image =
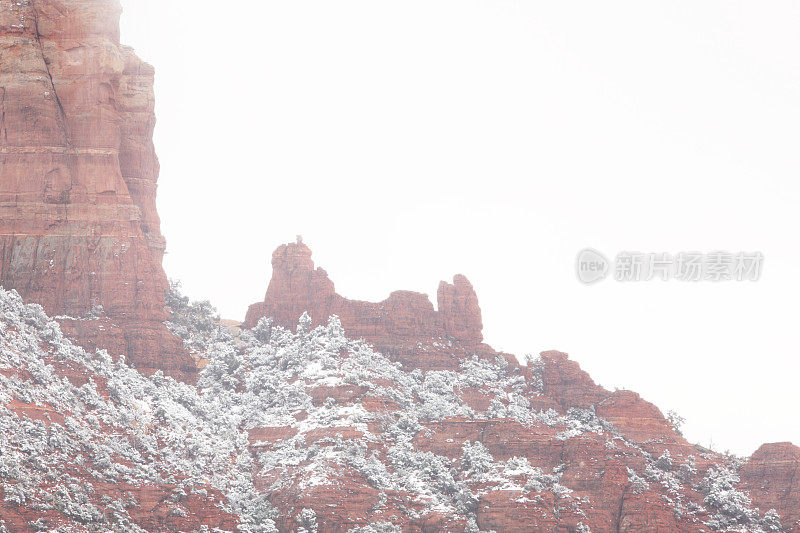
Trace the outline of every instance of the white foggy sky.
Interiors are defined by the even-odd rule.
[[[800,440],[798,343],[800,152],[800,6],[796,1],[595,2],[303,0],[297,1],[242,0],[234,4],[195,0],[123,0],[122,38],[157,68],[157,147],[162,165],[158,204],[168,244],[167,274],[182,280],[188,295],[211,299],[225,317],[242,319],[248,305],[263,298],[270,274],[271,250],[301,233],[344,297],[377,301],[399,288],[434,294],[439,281],[464,272],[476,287],[483,312],[487,343],[520,355],[551,349],[566,351],[603,386],[633,389],[665,411],[673,408],[686,417],[689,440],[748,455],[762,442]],[[577,252],[588,245],[604,252],[761,251],[766,257],[763,279],[756,283],[605,282],[588,288],[577,281],[573,265]]]

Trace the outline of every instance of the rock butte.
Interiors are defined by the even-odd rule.
[[[165,248],[155,203],[159,167],[152,140],[154,125],[153,68],[119,43],[120,3],[107,0],[18,0],[3,3],[0,12],[0,49],[3,53],[0,79],[0,285],[15,289],[29,301],[41,304],[50,315],[59,317],[63,328],[87,348],[104,347],[113,355],[124,354],[129,362],[146,374],[158,370],[190,382],[197,376],[194,361],[165,327],[164,295],[169,286],[161,264]]]
[[[314,326],[326,323],[330,315],[338,315],[349,336],[368,340],[381,351],[408,365],[423,366],[428,369],[458,369],[461,356],[471,353],[495,354],[488,345],[483,344],[481,312],[475,292],[466,277],[457,274],[452,283],[441,282],[438,291],[438,310],[435,310],[427,295],[408,291],[394,291],[386,300],[377,303],[349,300],[336,293],[333,283],[323,269],[315,267],[310,249],[299,238],[297,242],[280,246],[272,255],[273,274],[264,301],[254,304],[249,308],[244,325],[252,328],[262,317],[270,317],[279,325],[293,329],[304,312],[308,312]]]

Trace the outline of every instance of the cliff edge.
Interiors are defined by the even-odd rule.
[[[159,166],[152,139],[155,122],[153,84],[154,70],[119,42],[120,3],[106,0],[15,0],[3,3],[0,14],[0,286],[16,290],[28,301],[41,304],[51,316],[58,316],[63,328],[87,348],[106,348],[113,355],[125,354],[129,363],[147,374],[160,369],[182,380],[195,381],[194,362],[177,339],[166,330],[165,293],[169,286],[161,265],[165,247],[155,203]]]

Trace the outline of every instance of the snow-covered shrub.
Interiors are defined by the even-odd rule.
[[[357,528],[350,529],[347,533],[402,533],[402,529],[398,526],[392,524],[388,522],[381,522]]]
[[[589,432],[597,433],[602,435],[605,431],[610,431],[614,428],[607,422],[599,418],[596,414],[594,407],[588,408],[573,408],[568,409],[566,417],[567,428],[555,437],[561,440],[566,440],[580,435]]]
[[[219,316],[215,307],[208,301],[192,301],[182,294],[180,281],[170,280],[170,289],[166,294],[166,304],[171,314],[170,319],[166,324],[169,329],[181,338],[189,349],[198,352],[206,350],[208,340],[219,327]]]
[[[462,448],[461,465],[464,475],[468,477],[479,476],[489,471],[494,460],[489,452],[482,443],[476,441],[473,445],[468,441],[463,444]]]
[[[655,467],[665,471],[671,471],[673,467],[673,461],[670,454],[669,450],[665,450],[663,454],[655,461],[654,465]]]
[[[765,532],[770,533],[777,533],[783,531],[783,529],[779,515],[775,509],[770,509],[764,516],[761,522],[761,525]]]
[[[527,465],[526,470],[528,477],[527,482],[525,486],[525,490],[535,492],[549,491],[558,494],[565,494],[571,491],[569,489],[560,484],[562,470],[557,468],[552,474],[546,474],[539,468]],[[528,460],[524,460],[526,464]]]
[[[299,521],[300,519],[301,527],[297,531],[297,533],[317,533],[317,529],[318,529],[316,513],[313,509],[303,509],[300,514]]]
[[[635,495],[636,494],[640,494],[648,489],[649,485],[647,481],[643,478],[638,475],[635,471],[630,468],[627,468],[628,476],[628,480]]]
[[[752,508],[751,499],[743,492],[739,491],[736,487],[740,480],[736,471],[740,463],[735,460],[728,465],[717,467],[711,467],[697,489],[705,496],[704,502],[714,513],[707,525],[713,529],[718,530],[743,527],[748,531],[782,531],[777,513],[772,509],[761,518],[756,509]]]
[[[683,436],[682,428],[685,423],[685,418],[681,416],[674,410],[670,410],[667,414],[667,420],[672,428],[678,435]]]
[[[677,477],[684,482],[690,482],[697,474],[697,470],[695,467],[695,457],[691,455],[687,457],[685,462],[680,465],[676,473]]]
[[[539,392],[544,391],[543,376],[545,364],[540,355],[526,354],[525,358],[526,364],[531,373],[532,381],[532,386]]]

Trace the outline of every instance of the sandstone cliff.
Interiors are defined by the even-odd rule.
[[[749,459],[742,468],[740,472],[741,479],[755,503],[763,508],[774,508],[782,518],[787,530],[793,533],[800,532],[800,448],[790,443],[780,443],[766,444],[760,447]]]
[[[61,317],[62,326],[87,347],[105,347],[113,354],[126,354],[128,361],[147,374],[159,369],[180,378],[193,380],[196,370],[180,342],[165,329],[164,292],[169,288],[161,264],[165,248],[154,201],[159,168],[152,141],[154,124],[153,69],[119,43],[120,2],[105,0],[9,0],[0,7],[0,263],[0,285],[18,290],[28,301],[40,303],[51,315]]]

